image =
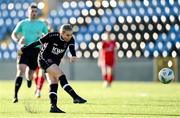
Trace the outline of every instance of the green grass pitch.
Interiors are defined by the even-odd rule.
[[[58,106],[67,113],[63,114],[55,114],[49,113],[49,107],[48,90],[47,83],[44,84],[42,91],[42,97],[38,99],[34,95],[34,84],[31,88],[27,88],[26,81],[23,81],[22,85],[19,92],[19,103],[12,103],[12,98],[14,85],[14,81],[0,81],[0,118],[92,118],[117,118],[122,117],[127,118],[158,118],[165,117],[163,118],[174,117],[180,117],[180,84],[178,83],[163,84],[156,82],[128,82],[114,81],[114,82],[111,88],[103,88],[101,81],[89,82],[91,81],[70,81],[70,83],[77,93],[89,101],[85,104],[73,104],[70,96],[66,93],[59,86],[58,93]]]

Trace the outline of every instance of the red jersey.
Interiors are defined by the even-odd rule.
[[[115,59],[114,55],[115,45],[115,41],[114,40],[111,40],[107,41],[102,41],[102,45],[101,56],[101,61],[104,61],[105,66],[106,65],[113,66],[114,64],[114,57]]]

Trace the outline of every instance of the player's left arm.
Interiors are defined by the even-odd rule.
[[[78,59],[79,59],[76,55],[75,47],[75,43],[74,38],[72,38],[69,45],[69,50],[72,56],[71,58],[70,56],[70,62],[74,62],[75,61]]]
[[[49,33],[48,32],[48,25],[46,25],[43,21],[43,27],[42,32],[45,34]]]
[[[102,49],[103,51],[103,43],[101,42],[102,45],[100,50],[99,48],[99,54],[97,62],[98,67],[102,67],[101,66],[103,62],[102,63],[103,59],[102,54],[103,56],[102,51],[103,53]]]

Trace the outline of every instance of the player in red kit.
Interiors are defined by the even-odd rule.
[[[113,80],[113,69],[115,61],[115,50],[116,44],[115,40],[111,40],[109,34],[109,32],[105,32],[103,35],[104,40],[102,42],[102,47],[99,53],[98,65],[101,69],[102,73],[102,77],[104,81],[104,86],[106,87],[110,87]]]
[[[40,98],[41,94],[41,90],[44,82],[44,75],[42,74],[43,72],[42,73],[43,70],[38,67],[37,67],[33,76],[33,80],[34,80],[36,85],[35,96],[38,98]]]

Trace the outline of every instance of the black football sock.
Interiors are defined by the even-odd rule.
[[[67,80],[65,75],[63,75],[59,77],[60,84],[63,89],[74,99],[78,96],[71,86],[68,84]]]
[[[20,86],[21,88],[22,80],[24,78],[21,77],[17,77],[15,80],[15,87],[14,91],[15,89],[14,93],[15,91],[14,98],[16,98],[18,97],[18,93]]]
[[[57,104],[57,94],[58,84],[51,84],[50,87],[49,96],[50,102],[52,106],[56,106]]]

